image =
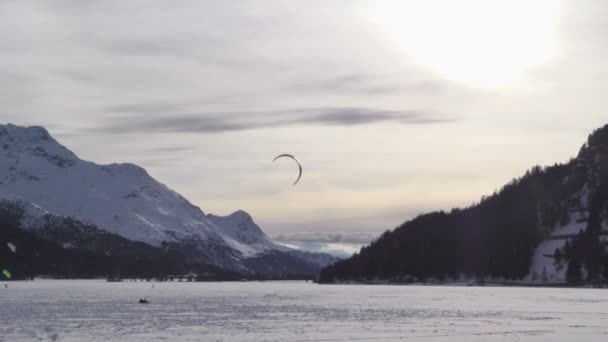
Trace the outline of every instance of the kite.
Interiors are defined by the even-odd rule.
[[[9,242],[6,244],[10,250],[14,253],[16,252],[16,247],[13,243]]]
[[[293,155],[289,154],[283,154],[279,155],[273,159],[273,162],[280,158],[284,157],[293,159],[297,164],[299,169],[299,173],[297,178],[293,184],[294,185],[296,185],[300,179],[302,175],[302,167],[300,163]]]

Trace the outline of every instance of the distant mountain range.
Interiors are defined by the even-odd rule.
[[[326,254],[306,252],[286,247],[270,239],[246,212],[239,210],[227,216],[208,215],[180,195],[154,179],[142,168],[133,164],[119,164],[101,165],[79,159],[75,154],[59,143],[42,127],[22,127],[8,124],[0,126],[0,208],[4,208],[5,217],[32,239],[41,239],[65,249],[82,250],[108,256],[127,253],[121,246],[141,246],[142,251],[149,247],[156,252],[168,249],[176,253],[173,257],[208,268],[234,274],[251,275],[257,274],[274,275],[315,274],[323,267],[335,262],[337,258]],[[0,234],[0,242],[8,242],[5,228]]]
[[[608,125],[593,132],[576,157],[565,163],[546,167],[535,166],[519,178],[513,180],[493,194],[466,208],[456,208],[448,212],[440,211],[421,215],[384,234],[350,258],[325,268],[320,275],[321,282],[361,281],[375,282],[466,281],[541,284],[607,283],[608,277]]]

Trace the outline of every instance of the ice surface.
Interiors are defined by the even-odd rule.
[[[605,341],[608,337],[608,290],[594,289],[492,287],[320,285],[300,282],[173,283],[125,282],[37,280],[33,282],[10,282],[8,288],[0,287],[0,341],[295,341],[574,341]],[[150,305],[136,304],[140,297],[148,298]]]

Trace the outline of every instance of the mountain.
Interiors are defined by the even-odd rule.
[[[421,215],[384,234],[350,258],[323,269],[320,275],[320,282],[359,281],[384,281],[405,282],[435,280],[471,280],[545,284],[554,283],[606,282],[608,278],[608,124],[592,133],[576,157],[566,163],[545,167],[535,166],[523,176],[512,181],[493,194],[466,208],[456,208],[448,212],[440,211]]]
[[[117,235],[132,241],[140,241],[156,247],[168,244],[189,251],[195,255],[225,269],[248,274],[263,272],[267,274],[314,274],[328,263],[320,263],[317,255],[310,257],[274,242],[256,225],[247,213],[239,211],[225,217],[206,214],[177,193],[154,179],[141,167],[129,163],[104,165],[82,160],[64,146],[60,144],[42,127],[22,127],[9,124],[0,126],[0,198],[27,203],[59,217],[71,217],[84,223],[92,224],[102,231]]]

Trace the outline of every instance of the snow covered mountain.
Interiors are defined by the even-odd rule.
[[[157,247],[165,242],[189,247],[221,267],[248,273],[257,272],[261,269],[274,272],[265,265],[258,265],[255,260],[268,264],[267,256],[273,255],[272,261],[280,272],[295,273],[309,273],[336,260],[327,256],[307,255],[274,242],[254,223],[250,215],[240,210],[225,217],[206,214],[177,193],[155,180],[142,168],[133,164],[117,164],[101,165],[79,159],[75,154],[60,144],[42,127],[22,127],[9,124],[0,126],[0,198],[16,199],[31,203],[37,207],[56,215],[73,217],[85,222],[91,222],[101,229],[135,241],[142,241]],[[286,257],[293,269],[280,267]]]

